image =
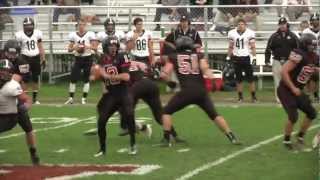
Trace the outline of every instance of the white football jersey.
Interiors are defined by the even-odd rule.
[[[96,37],[95,33],[91,31],[87,31],[84,35],[81,36],[77,33],[79,32],[71,32],[69,35],[69,41],[73,43],[75,43],[75,45],[84,44],[86,46],[91,46],[91,41],[93,41],[97,40]],[[85,49],[84,53],[80,54],[76,51],[73,52],[75,56],[90,56],[92,54],[91,49]]]
[[[231,41],[234,43],[233,50],[233,55],[236,56],[250,56],[250,46],[249,42],[251,41],[255,41],[255,35],[254,31],[250,30],[251,29],[246,28],[245,33],[244,31],[241,35],[237,30],[238,29],[234,29],[230,31],[229,30],[228,37],[229,41]]]
[[[131,53],[135,56],[142,57],[150,56],[149,55],[149,49],[148,44],[150,40],[151,42],[152,37],[152,33],[150,31],[146,31],[144,30],[142,34],[136,39],[135,44],[135,49],[133,49]],[[131,31],[127,33],[127,39],[129,39],[133,37],[134,33],[134,31]]]
[[[122,31],[116,31],[113,33],[115,34],[110,35],[112,36],[118,37],[117,38],[120,42],[120,48],[121,50],[125,50],[125,44],[120,41],[124,39],[124,41],[126,37],[124,32]],[[109,35],[104,31],[100,32],[98,32],[97,35],[97,40],[101,42],[103,41],[103,39],[107,38]],[[101,46],[102,45],[98,46],[101,47]]]
[[[11,81],[6,82],[0,90],[0,114],[13,114],[17,113],[17,96],[23,93],[23,91],[20,84],[16,81],[15,80],[11,80]]]
[[[41,31],[36,29],[35,29],[32,35],[30,36],[26,35],[23,30],[21,31],[16,32],[15,37],[17,41],[21,43],[21,54],[31,57],[39,55],[40,51],[39,53],[38,43],[37,45],[38,42],[42,42],[42,37],[43,35]]]
[[[109,35],[104,31],[100,32],[98,32],[97,35],[97,40],[99,40],[101,42],[103,42],[101,41],[111,35]],[[112,33],[112,36],[116,36],[117,37],[119,41],[123,39],[125,39],[125,33],[122,31],[115,31],[113,35]]]
[[[309,28],[307,28],[303,30],[302,34],[308,34],[306,33],[312,34],[318,38],[319,40],[320,36],[320,31],[317,32],[317,33],[313,31]]]

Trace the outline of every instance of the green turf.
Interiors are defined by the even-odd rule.
[[[137,156],[130,156],[125,153],[121,154],[117,150],[128,146],[128,137],[118,137],[119,124],[108,124],[108,152],[106,157],[93,158],[93,154],[98,150],[97,136],[84,136],[83,132],[96,126],[94,117],[96,114],[94,105],[80,106],[35,106],[31,112],[31,116],[35,118],[43,117],[45,121],[49,121],[47,117],[62,117],[77,118],[84,121],[67,127],[37,133],[38,147],[42,163],[59,164],[152,164],[159,164],[161,168],[143,176],[115,175],[103,175],[82,179],[110,179],[125,180],[129,179],[136,180],[150,179],[154,180],[175,179],[194,169],[262,141],[282,133],[285,115],[282,109],[276,106],[264,106],[218,107],[218,111],[223,114],[236,134],[240,137],[244,144],[243,146],[235,146],[230,144],[222,133],[208,120],[207,116],[196,107],[190,107],[174,115],[174,123],[180,136],[188,141],[188,145],[175,145],[169,148],[152,147],[159,142],[162,136],[161,128],[151,120],[146,122],[152,123],[154,132],[152,139],[148,139],[144,134],[137,135],[137,140],[139,152]],[[309,180],[316,179],[318,167],[316,152],[301,152],[296,154],[283,149],[280,139],[245,153],[200,173],[191,179],[226,180],[300,180]],[[0,154],[0,163],[21,164],[29,164],[29,158],[23,135],[6,139],[0,139],[0,149],[7,149],[8,153]],[[44,124],[34,123],[34,129],[40,129],[70,124],[70,122],[53,123],[59,120],[52,120]],[[151,117],[150,110],[143,108],[137,111],[137,117]],[[313,129],[306,137],[309,147],[312,137],[317,131]],[[12,131],[2,134],[0,138],[9,134],[20,132],[19,127]],[[70,152],[58,153],[52,151],[67,148]],[[177,153],[178,149],[190,148],[189,152]]]

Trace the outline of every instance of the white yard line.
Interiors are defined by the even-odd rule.
[[[258,143],[242,149],[242,150],[237,151],[228,155],[224,157],[219,158],[219,159],[212,162],[210,162],[195,169],[190,171],[183,175],[175,179],[178,180],[186,180],[191,178],[197,175],[201,172],[209,169],[216,166],[220,165],[225,162],[232,159],[237,157],[243,154],[254,150],[264,145],[270,144],[271,143],[283,137],[282,133],[281,135],[277,135],[273,137],[263,141],[261,141]],[[320,124],[319,124],[311,127],[309,130],[312,130],[317,128],[320,127]]]
[[[91,117],[84,119],[75,121],[67,124],[51,127],[39,129],[34,129],[33,132],[42,132],[50,130],[63,128],[66,127],[72,126],[79,123],[84,121],[88,121],[92,120],[96,118],[96,116],[91,116]],[[15,133],[4,136],[0,136],[0,140],[2,139],[6,139],[19,136],[26,134],[23,132],[18,132],[20,133]],[[140,105],[135,109],[137,110],[141,110],[146,108],[149,107],[143,104],[141,105]],[[115,115],[117,115],[116,113]]]

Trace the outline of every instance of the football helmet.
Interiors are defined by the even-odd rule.
[[[112,36],[107,38],[102,41],[102,45],[103,53],[114,56],[116,54],[117,54],[120,47],[120,43],[118,39],[114,36]]]
[[[310,23],[314,28],[315,26],[315,28],[319,26],[320,15],[317,13],[313,13],[310,17]]]
[[[195,48],[194,44],[194,40],[192,39],[188,36],[182,36],[178,37],[175,41],[175,43],[177,52],[194,52]]]
[[[35,24],[33,19],[29,17],[26,17],[23,21],[23,29],[25,34],[29,36],[33,34]]]
[[[4,46],[4,49],[5,57],[12,62],[20,55],[21,49],[20,44],[17,40],[13,39],[9,39],[11,40],[8,40]]]
[[[104,23],[104,27],[107,34],[113,34],[115,30],[115,21],[111,18],[107,18]]]
[[[316,37],[314,37],[316,36],[310,33],[306,33],[308,34],[303,34],[300,39],[300,48],[306,51],[310,52],[314,52],[316,50],[318,41]]]

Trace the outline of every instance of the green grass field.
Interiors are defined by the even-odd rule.
[[[266,104],[261,102],[256,105],[246,104],[242,105],[220,102],[216,102],[219,111],[227,120],[233,130],[245,144],[241,146],[231,145],[226,138],[208,118],[204,113],[193,105],[174,115],[174,123],[180,137],[187,140],[188,144],[175,144],[170,148],[164,148],[156,146],[162,138],[162,130],[152,119],[149,109],[143,104],[139,104],[136,111],[136,118],[152,124],[154,134],[150,140],[142,133],[137,135],[138,152],[137,156],[130,156],[126,152],[120,153],[119,150],[128,147],[129,137],[121,137],[117,135],[119,131],[118,116],[114,116],[108,126],[108,152],[106,156],[96,158],[92,155],[98,151],[98,136],[84,136],[84,132],[95,127],[96,118],[95,103],[99,95],[99,85],[94,85],[89,101],[93,104],[83,105],[62,105],[67,92],[65,83],[57,86],[44,85],[40,99],[45,104],[52,102],[56,104],[34,106],[31,111],[34,127],[37,137],[38,149],[41,159],[41,163],[50,164],[124,164],[159,165],[160,168],[143,175],[101,175],[85,177],[79,179],[111,179],[124,180],[129,179],[136,180],[150,180],[189,179],[212,180],[314,180],[318,178],[318,155],[317,151],[305,152],[290,152],[283,148],[281,136],[286,117],[284,111],[275,104]],[[6,152],[0,151],[0,164],[30,164],[29,155],[19,126],[14,129],[0,135],[0,149]],[[307,146],[311,145],[311,139],[316,132],[318,123],[316,120],[314,126],[306,136]],[[259,93],[266,99],[271,99],[272,89],[268,89]],[[216,94],[213,96],[231,97],[236,96],[234,92]],[[62,148],[67,151],[58,153]]]

